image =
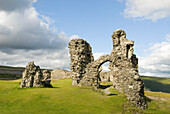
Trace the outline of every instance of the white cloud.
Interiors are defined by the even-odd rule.
[[[77,35],[73,35],[69,38],[72,40],[72,39],[76,39],[81,38]]]
[[[70,38],[67,37],[66,34],[62,33],[58,34],[54,33],[50,27],[49,29],[49,19],[47,18],[45,19],[48,19],[48,23],[45,23],[41,18],[40,20],[39,15],[37,11],[32,7],[29,8],[23,12],[16,12],[16,11],[9,13],[4,11],[0,11],[0,31],[4,32],[1,35],[0,33],[0,38],[1,42],[0,43],[0,47],[12,48],[21,49],[35,49],[50,48],[59,49],[64,48],[67,44],[67,43]]]
[[[109,66],[109,62],[107,62],[103,64],[102,67],[102,72],[106,72],[110,71]]]
[[[157,21],[156,20],[164,18],[170,16],[170,0],[126,0],[126,9],[124,11],[124,15],[127,17],[135,18],[150,19],[153,21]]]
[[[56,28],[50,28],[50,24],[54,22],[50,18],[43,15],[39,14],[36,10],[32,5],[37,0],[1,0],[0,3],[0,58],[0,64],[2,65],[25,66],[28,62],[33,61],[38,65],[40,65],[40,67],[47,68],[69,68],[69,58],[67,46],[68,42],[73,38],[79,37],[76,35],[74,35],[70,37],[67,36],[64,32],[56,33]]]
[[[102,71],[105,72],[110,71],[110,69],[108,69],[109,65],[109,62],[104,62],[106,63],[102,64]],[[94,59],[95,60],[96,60],[100,57],[107,54],[108,53],[93,53]]]
[[[40,49],[36,50],[31,50],[17,49],[19,50],[13,49],[8,49],[10,50],[6,51],[5,52],[0,50],[0,64],[3,65],[21,66],[25,67],[28,62],[33,61],[34,61],[36,65],[38,65],[42,68],[49,68],[53,69],[57,68],[68,69],[70,61],[69,63],[68,51],[67,49],[61,50],[48,50],[50,49],[44,50]]]
[[[96,60],[101,56],[105,55],[107,53],[93,53],[94,59],[95,60]]]
[[[153,46],[148,49],[152,52],[151,53],[149,56],[145,57],[143,57],[139,58],[139,67],[140,73],[141,75],[156,76],[170,76],[170,50],[169,52],[170,48],[170,42],[169,37],[170,35],[167,35],[166,37],[166,41],[159,43],[154,44]]]

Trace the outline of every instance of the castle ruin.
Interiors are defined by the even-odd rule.
[[[100,83],[99,82],[99,77],[101,65],[108,61],[110,62],[109,67],[110,71],[109,75],[112,77],[113,87],[119,91],[120,92],[124,92],[127,97],[127,99],[134,103],[137,107],[139,107],[143,109],[147,106],[145,99],[144,92],[144,84],[140,77],[139,78],[138,67],[138,59],[137,59],[135,54],[133,54],[133,49],[134,41],[127,40],[126,35],[126,34],[123,30],[119,29],[114,31],[112,36],[113,42],[113,49],[110,55],[104,55],[94,61],[94,57],[93,56],[91,47],[89,43],[82,39],[74,39],[69,42],[69,50],[71,61],[70,69],[72,70],[72,76],[73,80],[72,85],[83,86],[90,86],[99,87]]]
[[[26,67],[25,71],[23,72],[22,81],[20,86],[21,88],[38,87],[52,87],[50,83],[51,82],[50,78],[52,77],[58,79],[63,78],[62,76],[68,77],[72,77],[72,85],[79,86],[91,86],[97,88],[100,86],[100,75],[102,63],[103,64],[110,61],[109,68],[111,71],[106,73],[105,76],[110,79],[109,80],[113,82],[113,87],[119,91],[120,93],[124,93],[127,97],[127,99],[133,103],[138,107],[142,109],[146,109],[147,105],[144,94],[144,84],[140,77],[139,78],[138,67],[138,59],[137,59],[135,54],[133,54],[133,49],[134,41],[131,41],[126,38],[126,34],[123,30],[119,29],[114,31],[112,36],[113,44],[113,49],[110,54],[104,55],[100,57],[96,60],[94,60],[92,49],[89,43],[82,39],[74,39],[69,42],[69,51],[71,60],[70,69],[72,70],[71,72],[60,70],[55,70],[51,72],[47,70],[41,71],[40,67],[35,65],[34,62],[30,62]]]

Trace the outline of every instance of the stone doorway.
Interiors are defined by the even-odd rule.
[[[111,69],[110,71],[109,66],[110,62],[108,61],[104,63],[103,63],[99,69],[99,80],[101,83],[104,82],[108,82],[112,81],[112,79],[109,74],[110,74]]]

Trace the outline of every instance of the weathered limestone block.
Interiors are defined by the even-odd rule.
[[[44,69],[43,74],[42,82],[45,87],[52,87],[51,83],[50,85],[51,81],[51,71],[47,70],[45,70]]]
[[[51,72],[48,70],[44,70],[43,73],[43,80],[47,80],[51,78]]]
[[[114,31],[112,36],[113,44],[113,49],[111,53],[111,55],[118,55],[123,56],[129,59],[130,59],[133,64],[133,67],[136,68],[138,67],[138,58],[137,60],[136,55],[133,54],[133,49],[134,41],[131,41],[126,38],[126,34],[123,30],[119,29]],[[110,63],[110,67],[109,68],[113,70],[114,68],[114,64]]]
[[[147,107],[147,106],[144,95],[144,84],[140,77],[139,76],[138,71],[137,69],[132,67],[133,66],[125,63],[124,64],[122,68],[121,65],[117,67],[117,70],[112,70],[110,74],[111,74],[113,78],[112,83],[113,81],[113,87],[117,89],[120,92],[124,92],[127,97],[127,99],[134,103],[138,107],[142,108],[143,109]],[[118,65],[116,64],[122,61],[120,61],[121,60],[117,61],[113,64]],[[126,61],[127,63],[129,62],[127,61]],[[129,61],[130,63],[130,60]]]
[[[134,41],[127,40],[126,38],[126,34],[123,30],[119,29],[114,31],[112,36],[113,42],[113,47],[114,53],[115,51],[118,55],[122,55],[128,57],[126,58],[131,58],[131,57],[133,54],[133,49]]]
[[[73,78],[73,82],[72,85],[77,85],[80,81],[82,77],[82,76],[85,72],[86,65],[92,61],[94,60],[91,49],[90,45],[84,40],[82,39],[74,39],[70,41],[69,44],[69,51],[71,60],[70,69],[75,73],[72,73]]]
[[[37,87],[46,87],[43,82],[42,80],[44,79],[43,74],[40,68],[40,67],[35,65],[34,62],[30,62],[26,67],[25,71],[23,72],[21,85],[19,86],[22,88]]]

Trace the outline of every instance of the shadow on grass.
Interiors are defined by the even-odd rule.
[[[21,90],[34,89],[46,89],[44,88],[52,89],[61,88],[59,87],[33,87],[25,88],[21,88],[17,86],[16,89]]]
[[[113,85],[100,85],[99,88],[101,89],[105,89]]]
[[[152,91],[157,92],[161,92],[170,93],[170,84],[163,84],[157,81],[153,80],[149,80],[143,79],[145,86],[146,89]]]
[[[117,95],[119,94],[115,94],[111,93],[111,94],[106,95],[108,96],[112,96]]]
[[[147,103],[152,101],[153,100],[149,98],[145,96],[146,97],[144,97]]]

